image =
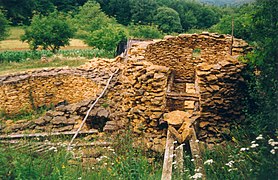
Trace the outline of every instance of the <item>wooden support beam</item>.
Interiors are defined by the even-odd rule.
[[[203,162],[201,153],[199,145],[199,142],[197,138],[196,133],[194,128],[192,128],[193,130],[193,132],[191,140],[189,140],[190,149],[194,160],[195,168],[195,169],[199,169],[199,172],[202,173],[202,180],[206,180],[206,175]]]
[[[164,157],[163,168],[161,180],[171,180],[172,176],[172,166],[173,160],[174,144],[174,139],[170,131],[168,129],[167,134],[167,139],[166,144]]]
[[[199,96],[198,94],[188,93],[170,93],[169,91],[166,95],[166,98],[170,99],[179,100],[186,100],[197,101],[199,100]]]
[[[170,75],[169,82],[168,80],[167,92],[166,90],[167,94],[169,92],[171,92],[172,86],[173,88],[174,78],[174,72],[172,71]]]
[[[42,137],[56,136],[65,135],[73,135],[77,132],[70,131],[66,131],[68,132],[58,132],[46,133],[42,133],[26,134],[20,134],[4,135],[0,135],[0,139],[12,139],[25,138]],[[80,134],[97,134],[98,132],[98,130],[90,130],[88,131],[82,131],[78,133]]]

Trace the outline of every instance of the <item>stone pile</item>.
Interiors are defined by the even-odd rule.
[[[231,58],[219,62],[215,64],[202,63],[197,66],[196,73],[196,87],[197,92],[200,96],[199,103],[200,111],[199,126],[200,130],[198,134],[199,138],[207,142],[216,143],[223,141],[223,139],[229,136],[231,127],[235,122],[239,122],[243,120],[242,113],[242,102],[243,96],[244,80],[241,75],[242,70],[245,66],[235,59]]]

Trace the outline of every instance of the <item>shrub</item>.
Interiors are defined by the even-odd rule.
[[[136,38],[151,39],[158,39],[163,38],[163,33],[156,27],[158,26],[150,25],[136,25],[132,24],[128,27],[129,31],[129,36]]]

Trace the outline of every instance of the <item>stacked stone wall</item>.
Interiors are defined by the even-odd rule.
[[[200,116],[198,119],[198,126],[199,130],[198,135],[199,139],[205,141],[209,143],[218,143],[229,137],[232,125],[243,120],[244,119],[242,111],[244,94],[244,80],[241,75],[241,73],[245,66],[238,61],[232,58],[230,58],[219,62],[215,64],[203,63],[198,65],[196,71],[196,77],[195,86],[197,91],[200,96],[199,101],[200,112]]]

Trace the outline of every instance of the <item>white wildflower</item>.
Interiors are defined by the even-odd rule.
[[[194,169],[194,172],[200,172],[201,168],[196,168],[198,169]]]
[[[211,165],[213,163],[213,159],[209,159],[205,161],[204,164]]]
[[[274,147],[275,150],[278,149],[277,145],[276,147]]]
[[[259,144],[253,144],[249,147],[251,148],[255,148],[259,146]]]
[[[192,163],[194,160],[195,159],[191,159]]]
[[[270,152],[270,153],[275,154],[275,149],[272,149]]]
[[[235,161],[231,161],[227,163],[224,165],[231,167],[233,166],[234,162]]]
[[[274,146],[278,145],[278,142],[276,142],[272,139],[269,139],[268,144],[272,145],[270,146]]]
[[[256,142],[257,141],[252,141],[251,144],[255,144]]]
[[[227,170],[229,171],[228,172],[239,170],[236,168],[232,168]]]
[[[194,175],[189,178],[194,179],[202,178],[203,174],[202,176],[202,173],[195,173]]]
[[[240,151],[245,151],[249,150],[249,148],[241,148]]]
[[[261,134],[255,139],[258,140],[262,140],[263,138],[262,134]]]
[[[82,178],[83,177],[79,177],[78,180],[81,180]]]

